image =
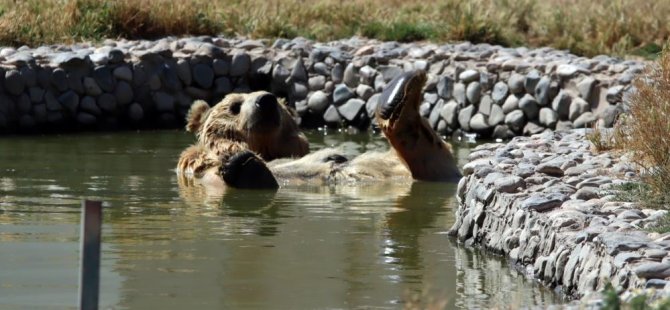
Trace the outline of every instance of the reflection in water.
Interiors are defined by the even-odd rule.
[[[457,245],[445,234],[453,222],[454,185],[419,182],[395,183],[383,182],[358,186],[295,186],[273,191],[228,190],[220,196],[212,196],[195,187],[179,187],[172,169],[180,151],[193,137],[177,132],[149,132],[105,135],[49,137],[26,137],[0,140],[0,155],[0,265],[0,308],[59,308],[75,306],[76,293],[79,197],[91,197],[106,200],[101,305],[124,309],[172,309],[269,308],[292,309],[369,307],[398,308],[409,296],[420,295],[426,300],[446,301],[447,308],[469,309],[494,305],[542,305],[559,302],[555,295],[528,281],[508,267],[504,261]],[[386,146],[382,140],[370,135],[350,136],[317,134],[310,136],[314,148],[337,145],[351,155]],[[457,153],[462,160],[467,154],[467,149],[461,148]]]

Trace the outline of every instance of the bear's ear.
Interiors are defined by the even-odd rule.
[[[187,123],[186,130],[193,133],[197,133],[200,128],[205,120],[208,113],[207,113],[210,109],[209,105],[203,100],[196,100],[191,106],[186,118]]]

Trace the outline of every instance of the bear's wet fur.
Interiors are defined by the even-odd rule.
[[[298,128],[293,111],[271,93],[260,91],[247,94],[230,94],[211,108],[203,101],[194,102],[187,116],[186,130],[196,135],[197,142],[182,152],[177,169],[179,176],[190,184],[196,179],[205,186],[226,186],[244,188],[275,188],[279,186],[293,184],[324,184],[386,180],[400,180],[457,181],[460,176],[450,146],[441,139],[418,113],[422,90],[426,77],[423,71],[414,71],[403,74],[390,82],[382,94],[376,115],[380,127],[393,148],[387,152],[367,152],[352,159],[347,159],[336,149],[329,148],[310,153],[307,140]]]

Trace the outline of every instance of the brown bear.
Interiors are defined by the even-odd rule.
[[[232,94],[225,97],[221,102],[210,108],[205,102],[197,101],[192,105],[187,117],[187,130],[196,134],[197,142],[182,152],[177,169],[182,181],[196,180],[206,186],[249,188],[276,188],[281,185],[308,183],[317,184],[390,180],[457,181],[461,176],[450,148],[419,114],[418,108],[422,98],[422,89],[426,81],[426,74],[422,71],[411,71],[400,75],[391,81],[383,91],[376,112],[376,119],[383,133],[393,148],[387,152],[368,152],[349,160],[335,149],[324,149],[309,154],[308,143],[295,122],[293,112],[273,95],[263,91],[246,94]]]

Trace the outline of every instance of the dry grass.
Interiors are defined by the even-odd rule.
[[[179,1],[157,0],[0,0],[0,45],[35,45],[107,38],[152,38],[169,35],[227,34],[266,38],[302,36],[323,41],[361,35],[384,40],[410,41],[431,40],[440,42],[465,40],[507,45],[548,46],[570,50],[580,55],[613,54],[638,54],[653,56],[670,35],[670,1],[644,0],[549,0],[444,0],[440,1],[362,0],[208,0],[189,0]]]
[[[664,201],[670,201],[667,187],[670,181],[670,50],[666,50],[654,65],[648,68],[646,73],[634,83],[637,90],[630,98],[630,113],[621,124],[617,136],[625,149],[634,152],[632,157],[643,169],[643,181],[650,187],[651,191]]]

